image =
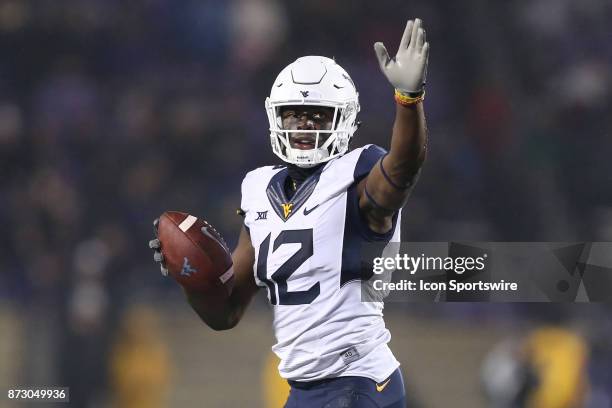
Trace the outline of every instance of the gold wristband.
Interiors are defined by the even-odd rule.
[[[423,101],[425,97],[425,89],[416,96],[411,96],[395,88],[395,93],[394,95],[395,101],[399,104],[403,106],[410,106],[419,103]]]

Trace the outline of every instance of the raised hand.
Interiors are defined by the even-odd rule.
[[[381,70],[393,87],[403,93],[410,94],[423,92],[426,79],[429,48],[429,44],[426,40],[426,36],[425,31],[422,27],[422,20],[418,19],[408,21],[397,52],[394,58],[390,58],[385,46],[382,42],[375,42],[374,47]]]

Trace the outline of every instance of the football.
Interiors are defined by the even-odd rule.
[[[175,280],[188,290],[208,294],[215,297],[230,295],[233,288],[234,280],[233,265],[231,255],[226,243],[214,227],[204,220],[183,212],[173,211],[166,211],[159,217],[158,234],[166,267]]]

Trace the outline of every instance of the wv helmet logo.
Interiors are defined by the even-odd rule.
[[[180,275],[183,276],[190,276],[195,273],[197,273],[197,270],[191,267],[191,265],[190,265],[187,257],[184,257],[184,261],[182,269]]]
[[[303,97],[308,97],[309,93],[309,91],[300,91]]]

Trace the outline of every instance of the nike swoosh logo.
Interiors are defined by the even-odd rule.
[[[376,384],[376,388],[378,392],[382,392],[386,387],[390,381],[390,379],[387,380],[387,381],[380,385],[378,384]]]
[[[304,207],[304,212],[303,212],[305,216],[306,216],[312,212],[313,211],[321,205],[319,204],[317,204],[317,205],[309,209],[305,208]]]

